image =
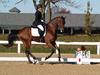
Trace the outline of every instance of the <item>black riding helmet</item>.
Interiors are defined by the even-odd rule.
[[[38,4],[36,8],[37,11],[39,8],[42,8],[42,4]]]

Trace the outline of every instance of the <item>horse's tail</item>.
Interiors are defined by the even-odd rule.
[[[18,39],[18,38],[17,34],[14,34],[12,33],[8,35],[8,45],[9,43],[12,47],[14,41]]]
[[[3,46],[8,47],[9,47],[13,46],[13,42],[18,39],[18,38],[17,34],[11,33],[8,35],[8,44]]]

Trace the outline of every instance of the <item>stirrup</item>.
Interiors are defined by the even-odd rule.
[[[40,36],[39,42],[43,42],[42,41],[43,36]]]
[[[39,42],[42,42],[42,38],[41,39],[40,37]]]

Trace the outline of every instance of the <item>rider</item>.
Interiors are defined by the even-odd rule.
[[[33,23],[32,27],[34,28],[38,28],[39,33],[40,35],[40,39],[41,39],[44,33],[45,28],[44,30],[45,26],[44,24],[45,24],[43,20],[42,19],[42,5],[40,4],[38,4],[36,9],[35,16],[35,21]]]

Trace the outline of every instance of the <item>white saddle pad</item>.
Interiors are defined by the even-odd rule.
[[[37,28],[31,28],[31,32],[32,36],[40,36]]]
[[[40,35],[37,28],[31,28],[31,32],[32,36],[40,36]],[[43,36],[47,35],[46,34],[46,32],[45,32]]]

